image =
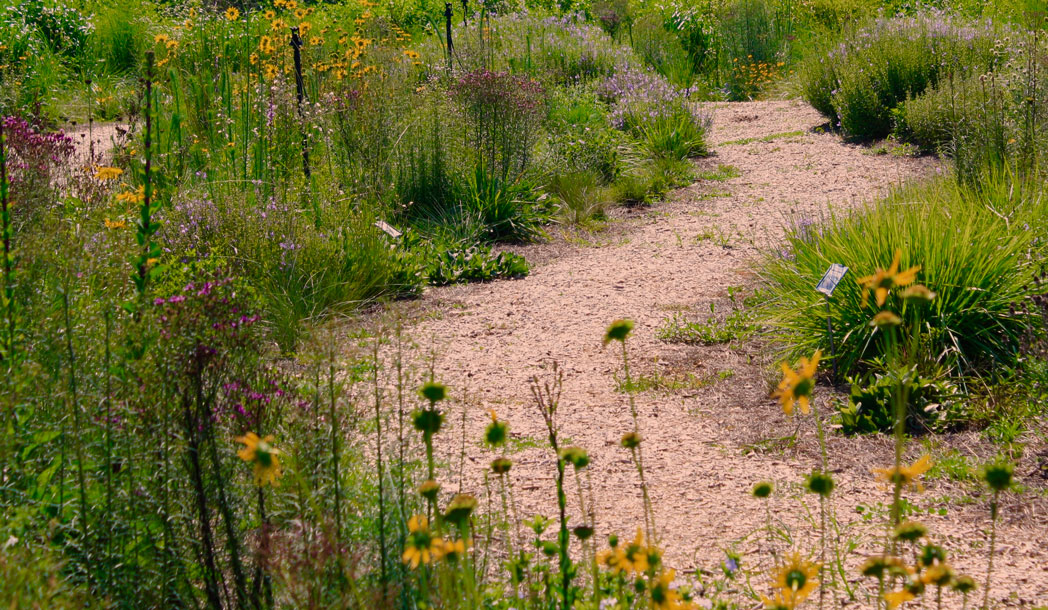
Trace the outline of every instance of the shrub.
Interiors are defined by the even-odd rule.
[[[942,366],[959,375],[993,373],[995,365],[1013,363],[1023,334],[1038,322],[1035,317],[1015,309],[1013,304],[1025,298],[1035,265],[1045,251],[1044,230],[1048,201],[1043,190],[1028,190],[999,177],[979,189],[970,189],[945,179],[907,188],[858,212],[834,214],[815,224],[799,224],[788,232],[786,250],[765,257],[761,273],[768,282],[770,298],[765,309],[766,319],[790,355],[809,354],[820,348],[829,353],[825,305],[814,287],[831,263],[843,263],[851,269],[831,299],[831,314],[841,374],[860,373],[883,354],[869,322],[877,310],[863,304],[862,293],[855,279],[887,266],[897,248],[907,254],[901,265],[921,265],[918,281],[938,294],[924,320],[924,334],[917,360],[925,371]],[[893,295],[885,308],[903,312],[899,296]],[[903,317],[911,320],[912,308]]]
[[[864,380],[849,380],[851,387],[849,400],[836,403],[842,431],[846,435],[876,433],[891,433],[894,423],[894,415],[891,408],[893,391],[897,388],[898,380],[889,375],[875,374]],[[918,375],[904,379],[907,400],[907,427],[912,432],[942,431],[946,428],[958,401],[963,395],[957,386],[948,380],[928,379]]]
[[[607,205],[613,202],[615,194],[614,189],[602,185],[598,176],[591,171],[557,174],[549,181],[548,190],[556,196],[559,202],[559,212],[564,221],[572,225],[585,225],[591,221],[604,219]]]
[[[810,57],[800,71],[802,93],[814,107],[829,118],[849,136],[860,139],[885,138],[893,128],[892,110],[907,99],[919,95],[932,86],[953,66],[964,66],[974,72],[987,69],[994,64],[996,56],[995,42],[997,33],[992,23],[969,23],[940,12],[925,12],[913,17],[880,18],[871,25],[848,34],[843,41],[825,55],[817,54]]]
[[[677,89],[654,73],[630,68],[619,72],[602,83],[599,91],[602,98],[612,106],[611,121],[617,127],[641,139],[646,145],[652,156],[678,159],[706,154],[708,150],[705,140],[711,121],[710,115],[696,109],[689,97],[692,91],[688,89]]]

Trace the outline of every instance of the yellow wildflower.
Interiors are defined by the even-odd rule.
[[[271,22],[271,28],[275,31],[279,31],[287,29],[288,25],[283,19],[277,19]]]
[[[281,475],[280,463],[278,457],[279,451],[271,445],[274,439],[271,435],[261,438],[253,432],[249,432],[244,436],[235,438],[235,440],[246,445],[236,453],[243,461],[254,463],[254,481],[257,486],[262,487],[268,484],[277,485],[277,480]]]
[[[108,217],[104,219],[104,224],[107,229],[121,229],[126,227],[127,223],[124,221],[111,221]]]
[[[154,44],[166,44],[170,39],[169,35],[163,34],[159,34],[154,37]]]
[[[795,371],[785,363],[781,364],[784,376],[772,396],[780,399],[785,413],[791,416],[795,404],[799,403],[802,413],[808,414],[811,397],[815,386],[814,378],[821,355],[821,350],[817,350],[810,360],[804,357],[800,358],[800,367]]]
[[[917,478],[922,475],[932,467],[933,462],[929,454],[925,454],[910,466],[903,465],[899,466],[898,472],[895,467],[882,469],[878,468],[872,469],[878,478],[887,483],[893,486],[897,481],[903,487],[909,487],[917,491],[922,491],[923,487]]]
[[[430,532],[428,525],[428,519],[423,515],[418,514],[411,517],[408,523],[409,532],[406,543],[406,547],[402,557],[404,563],[410,564],[412,568],[417,568],[420,564],[428,564],[435,560],[440,558],[444,547],[442,540]]]
[[[131,204],[136,204],[142,202],[144,199],[144,186],[139,186],[136,191],[128,191],[122,192],[116,195],[116,199],[121,202]]]
[[[240,11],[235,7],[231,7],[226,10],[224,14],[225,18],[229,21],[235,21],[239,19],[240,15]]]
[[[797,552],[787,556],[787,561],[774,571],[773,587],[777,590],[777,595],[791,607],[804,601],[815,589],[818,585],[818,578],[819,564],[806,561]]]
[[[266,20],[271,21],[275,19],[276,15],[275,11],[271,10],[266,10],[263,14],[263,16]]]
[[[670,587],[675,578],[675,570],[669,570],[661,574],[652,582],[650,592],[652,604],[655,609],[662,610],[678,610],[688,607],[681,603],[681,597],[678,591]]]
[[[915,595],[907,589],[903,589],[898,591],[888,592],[884,594],[884,599],[890,610],[894,610],[904,603],[915,599]]]
[[[915,281],[917,272],[922,268],[918,266],[914,266],[900,273],[899,268],[901,256],[901,250],[896,249],[892,263],[887,271],[879,267],[873,275],[862,277],[857,280],[863,287],[863,305],[865,307],[870,290],[874,291],[877,305],[883,306],[890,290],[895,287],[902,287],[911,284]]]
[[[112,167],[97,167],[94,178],[101,181],[115,180],[123,173],[123,169]]]

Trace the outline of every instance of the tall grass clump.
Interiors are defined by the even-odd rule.
[[[848,31],[842,41],[822,53],[811,54],[799,68],[801,95],[848,136],[859,139],[883,138],[890,134],[894,126],[893,110],[908,99],[918,96],[957,70],[956,75],[975,74],[991,69],[1001,61],[1003,49],[996,44],[1003,32],[990,21],[970,22],[943,12],[931,11],[907,17],[880,17],[871,24]]]
[[[788,231],[784,250],[766,256],[762,271],[772,296],[766,310],[770,323],[791,354],[812,352],[819,347],[829,352],[825,303],[813,288],[831,263],[843,262],[853,269],[874,268],[876,261],[891,260],[896,248],[908,253],[900,266],[920,265],[924,284],[938,296],[922,320],[922,340],[915,358],[923,375],[942,369],[956,375],[992,374],[997,366],[1014,364],[1024,332],[1039,326],[1036,320],[1015,307],[1028,295],[1028,287],[1045,253],[1044,230],[1048,205],[1043,188],[1024,189],[1003,175],[974,189],[942,179],[901,189],[889,197],[855,212],[835,213],[816,223],[801,223]],[[857,283],[845,277],[829,303],[840,369],[844,374],[865,372],[886,356],[863,309],[865,298]]]

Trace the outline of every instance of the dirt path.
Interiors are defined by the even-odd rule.
[[[798,446],[776,450],[764,440],[789,436],[796,427],[768,397],[770,356],[758,346],[686,347],[658,341],[655,330],[675,311],[704,315],[712,304],[725,305],[729,286],[753,287],[752,265],[762,250],[780,241],[787,219],[815,218],[829,210],[851,207],[909,179],[938,171],[934,159],[876,155],[813,129],[824,120],[809,107],[795,101],[715,105],[714,156],[697,162],[702,170],[732,165],[740,175],[722,182],[700,181],[647,212],[633,212],[591,240],[523,248],[530,260],[540,261],[525,280],[431,290],[421,302],[427,312],[409,331],[416,340],[439,350],[438,375],[458,397],[468,394],[467,438],[479,439],[490,407],[510,422],[513,437],[514,481],[524,514],[554,515],[553,461],[542,423],[530,398],[527,379],[543,372],[540,362],[557,359],[566,375],[559,419],[562,437],[590,451],[601,546],[610,531],[631,537],[642,517],[637,474],[618,441],[631,426],[627,396],[614,390],[622,358],[617,349],[602,349],[601,338],[609,322],[620,317],[637,321],[630,345],[635,375],[651,375],[657,368],[666,380],[692,373],[704,380],[637,394],[648,475],[667,563],[685,572],[700,569],[719,575],[725,549],[733,546],[745,556],[763,544],[763,535],[742,539],[764,525],[762,509],[748,493],[756,480],[774,479],[778,489],[771,503],[777,519],[789,526],[802,553],[816,553],[812,524],[818,505],[801,494],[799,484],[818,462],[811,419],[802,421]],[[1019,606],[1048,599],[1048,556],[1037,541],[1048,539],[1046,503],[1042,493],[1037,500],[1008,500],[995,596]],[[874,512],[891,497],[874,482],[868,468],[890,463],[887,440],[832,438],[830,462],[839,486],[834,501],[846,541],[854,537],[861,548],[875,549],[875,532],[861,519],[856,506]],[[946,482],[932,482],[918,503],[947,513],[921,517],[954,554],[956,568],[982,580],[987,513],[985,496],[967,505],[935,500],[962,493]],[[456,413],[440,448],[447,463],[458,464],[459,434]],[[478,474],[493,457],[472,442],[466,466]],[[861,556],[854,552],[847,575],[852,579]]]

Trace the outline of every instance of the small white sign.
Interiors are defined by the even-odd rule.
[[[831,296],[841,280],[848,271],[848,267],[834,263],[829,268],[822,277],[815,289],[828,297]]]
[[[373,224],[378,228],[394,239],[400,237],[402,233],[387,223],[381,220],[378,220]]]

